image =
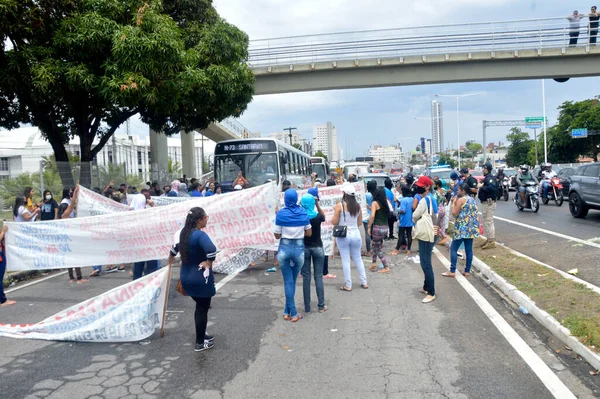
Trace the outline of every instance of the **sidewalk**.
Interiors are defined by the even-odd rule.
[[[420,266],[403,256],[391,257],[392,272],[384,275],[368,272],[370,289],[360,289],[357,274],[353,268],[354,287],[352,292],[339,291],[343,278],[338,256],[329,269],[339,277],[324,282],[328,312],[316,313],[316,296],[313,289],[313,311],[296,324],[282,320],[283,288],[281,273],[265,273],[271,262],[243,272],[221,288],[213,301],[209,317],[209,332],[215,335],[215,349],[198,354],[193,352],[193,301],[171,290],[165,335],[162,339],[156,334],[146,342],[119,344],[58,343],[0,338],[0,370],[3,374],[0,389],[11,397],[90,398],[144,397],[176,398],[388,398],[552,398],[551,394],[456,281],[439,277],[444,268],[434,259],[437,301],[422,305],[419,290],[423,277]],[[128,280],[121,272],[90,281],[90,286],[69,286],[66,277],[58,277],[15,292],[10,297],[19,301],[16,306],[0,310],[0,322],[36,322],[69,305]],[[302,279],[299,275],[296,304],[303,311]]]

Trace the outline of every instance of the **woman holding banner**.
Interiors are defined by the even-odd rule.
[[[4,292],[2,282],[5,274],[6,268],[6,259],[4,247],[4,239],[5,235],[8,230],[8,228],[5,224],[0,231],[0,307],[3,307],[13,305],[17,302],[13,300],[8,300]]]
[[[66,219],[73,218],[77,204],[79,189],[79,184],[72,192],[67,191],[66,193],[69,195],[69,201],[67,202],[63,200],[60,204],[58,213],[59,219]],[[67,268],[71,284],[72,283],[77,282],[77,284],[86,283],[89,281],[82,278],[82,272],[80,267],[76,267],[74,268]],[[69,189],[65,189],[63,192],[63,198],[65,195],[65,191]],[[76,281],[75,279],[74,271],[75,271],[77,277]]]
[[[284,194],[284,201],[285,207],[279,210],[276,215],[276,225],[274,233],[276,239],[280,239],[279,249],[277,255],[284,281],[284,288],[286,300],[283,316],[284,320],[288,320],[296,322],[302,319],[303,315],[297,313],[295,302],[295,292],[297,276],[304,264],[305,257],[304,250],[305,252],[304,238],[312,236],[312,229],[308,215],[305,209],[298,205],[298,195],[295,189],[287,189]]]
[[[206,334],[206,330],[211,299],[216,294],[215,281],[212,266],[217,250],[211,239],[202,229],[206,227],[209,217],[201,207],[193,207],[187,214],[185,225],[181,231],[178,244],[171,250],[170,263],[178,250],[181,255],[182,262],[180,276],[181,285],[186,294],[196,302],[195,315],[194,313],[196,336],[195,351],[200,352],[212,348],[214,344],[214,337]]]

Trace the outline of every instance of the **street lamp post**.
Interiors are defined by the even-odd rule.
[[[470,93],[468,94],[452,95],[436,94],[436,97],[441,97],[456,98],[457,106],[457,127],[458,149],[458,168],[460,169],[461,165],[460,146],[460,127],[459,106],[459,102],[460,98],[461,98],[478,95],[482,93]]]
[[[289,132],[290,145],[293,145],[292,138],[292,130],[297,130],[297,128],[295,127],[290,127],[282,129]]]

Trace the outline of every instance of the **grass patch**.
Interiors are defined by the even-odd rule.
[[[570,330],[572,335],[576,337],[583,343],[591,347],[600,348],[600,296],[584,285],[565,278],[553,270],[549,269],[527,259],[514,255],[503,247],[482,251],[477,244],[483,242],[480,238],[474,245],[475,255],[511,284],[535,301],[536,305],[550,314],[564,326]]]

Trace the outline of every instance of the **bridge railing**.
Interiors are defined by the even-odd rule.
[[[225,130],[229,131],[233,134],[238,138],[243,138],[254,137],[254,135],[244,126],[236,119],[231,117],[215,123]]]
[[[258,40],[251,40],[249,62],[253,66],[265,66],[335,61],[401,57],[406,56],[494,51],[509,51],[533,49],[562,48],[569,46],[571,32],[579,32],[578,46],[587,46],[590,38],[587,18],[582,20],[579,29],[572,29],[566,17],[515,21],[485,22],[439,26],[431,26],[311,35]]]

